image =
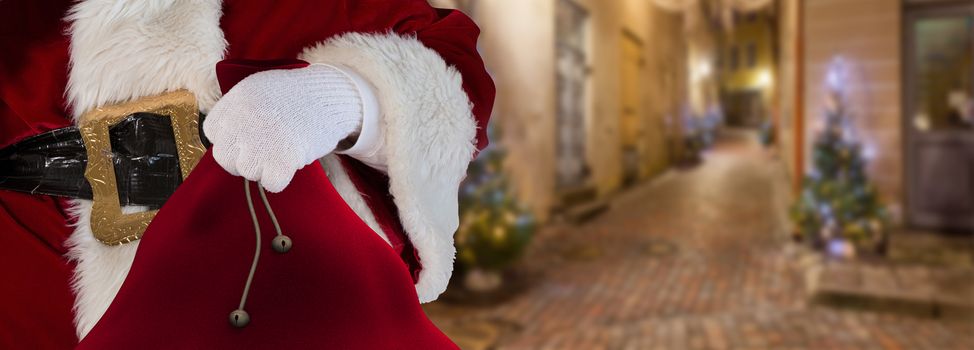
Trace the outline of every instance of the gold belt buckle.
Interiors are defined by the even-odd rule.
[[[186,178],[202,157],[206,151],[199,137],[199,112],[195,97],[188,90],[179,90],[128,102],[97,108],[82,115],[78,126],[85,145],[88,159],[85,176],[91,187],[93,195],[93,204],[90,221],[90,226],[95,238],[102,243],[108,245],[119,245],[139,240],[158,210],[127,214],[121,212],[109,133],[109,128],[134,113],[143,112],[169,116],[177,149],[182,178]]]

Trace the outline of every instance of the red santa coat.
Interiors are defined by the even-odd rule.
[[[431,9],[424,1],[277,1],[272,5],[259,1],[132,2],[125,6],[92,0],[75,2],[0,1],[0,148],[37,133],[64,126],[91,108],[177,89],[193,91],[202,109],[207,110],[220,96],[214,65],[222,59],[302,59],[351,67],[375,85],[385,119],[388,177],[349,159],[330,156],[323,160],[325,169],[312,165],[300,171],[290,188],[269,198],[296,247],[281,257],[266,251],[258,269],[248,307],[254,322],[243,330],[231,329],[225,317],[237,302],[254,243],[239,182],[206,157],[152,222],[142,242],[109,248],[93,240],[86,222],[91,203],[0,191],[0,262],[24,269],[0,268],[0,347],[65,348],[76,343],[75,332],[87,336],[82,345],[91,347],[265,345],[422,347],[449,344],[423,316],[415,300],[430,301],[444,289],[453,266],[452,234],[456,227],[456,188],[474,151],[486,144],[485,125],[493,99],[493,86],[476,52],[477,28],[461,13]],[[70,212],[78,215],[76,228],[68,227]],[[67,282],[73,276],[73,294]]]

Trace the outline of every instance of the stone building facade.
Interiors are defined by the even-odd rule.
[[[830,62],[838,58],[848,63],[847,86],[849,107],[854,130],[869,161],[868,170],[897,224],[924,229],[953,229],[974,230],[974,151],[974,122],[971,118],[971,97],[974,93],[974,62],[971,57],[974,34],[974,5],[963,0],[778,0],[781,59],[779,70],[779,145],[797,184],[810,163],[810,150],[816,127],[822,119],[826,73]],[[939,75],[948,79],[940,81],[928,80]]]
[[[510,150],[505,166],[520,198],[543,220],[580,193],[588,193],[589,199],[608,196],[630,183],[647,179],[666,169],[681,152],[681,117],[687,93],[686,42],[682,39],[683,24],[680,16],[664,12],[645,0],[600,1],[596,0],[441,0],[430,2],[441,7],[459,7],[482,27],[481,50],[488,68],[496,82],[498,94],[492,124],[500,128],[501,136],[492,141]]]

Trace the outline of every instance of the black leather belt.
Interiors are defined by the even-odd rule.
[[[170,117],[151,113],[133,113],[109,128],[109,134],[120,205],[138,205],[158,210],[182,182],[182,178],[175,139]],[[84,174],[89,159],[78,127],[65,127],[30,137],[0,150],[0,189],[47,195],[86,199],[92,199],[92,190]],[[211,146],[199,129],[200,138],[206,148]],[[200,114],[200,126],[205,116]]]

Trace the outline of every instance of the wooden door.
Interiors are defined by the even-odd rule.
[[[907,220],[912,226],[931,229],[974,230],[974,5],[966,5],[908,10],[904,33],[906,37],[905,62],[905,108],[907,188]]]
[[[558,0],[556,19],[556,35],[557,115],[556,138],[558,187],[563,189],[584,186],[588,180],[589,172],[586,157],[586,130],[588,70],[587,34],[587,25],[588,13],[577,4],[569,0]]]

